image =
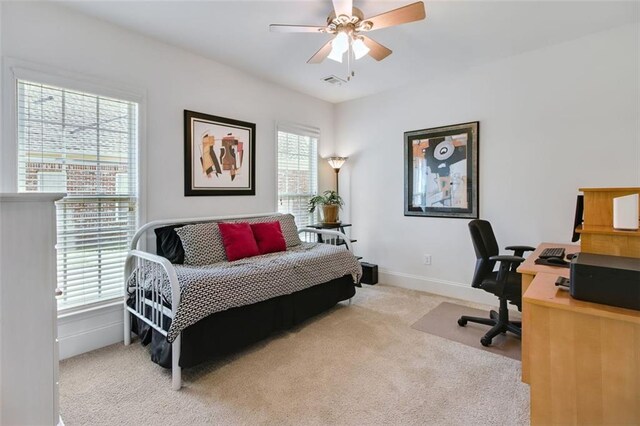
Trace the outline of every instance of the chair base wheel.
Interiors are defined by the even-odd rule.
[[[459,326],[463,327],[467,325],[467,320],[465,320],[461,318],[462,319],[458,319],[458,322],[457,320]]]
[[[489,339],[485,337],[484,337],[480,339],[481,344],[486,347],[490,346],[492,341],[492,339]]]

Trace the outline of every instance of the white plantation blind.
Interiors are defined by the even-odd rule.
[[[309,225],[313,220],[312,215],[308,213],[308,200],[317,193],[317,172],[318,168],[317,159],[317,148],[319,137],[319,129],[300,126],[279,124],[277,135],[278,204],[278,210],[282,213],[290,213],[294,215],[298,227]]]
[[[17,80],[18,192],[66,192],[68,196],[56,204],[57,218],[57,255],[58,287],[64,292],[58,299],[58,309],[66,309],[105,301],[122,296],[124,263],[129,243],[137,227],[138,205],[137,183],[138,103],[100,96],[27,81]]]

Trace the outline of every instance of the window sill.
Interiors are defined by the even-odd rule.
[[[84,318],[89,318],[95,316],[102,315],[109,312],[114,312],[123,309],[123,300],[122,297],[115,299],[90,305],[71,308],[58,313],[58,322],[68,322]]]

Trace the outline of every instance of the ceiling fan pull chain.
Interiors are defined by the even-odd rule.
[[[351,41],[350,39],[347,55],[347,63],[348,67],[347,71],[348,73],[347,77],[347,81],[350,81],[353,74],[352,70],[351,69],[351,64],[352,50]]]

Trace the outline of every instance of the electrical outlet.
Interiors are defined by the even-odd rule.
[[[431,255],[429,254],[425,254],[424,257],[423,261],[424,265],[431,265],[432,261]]]

